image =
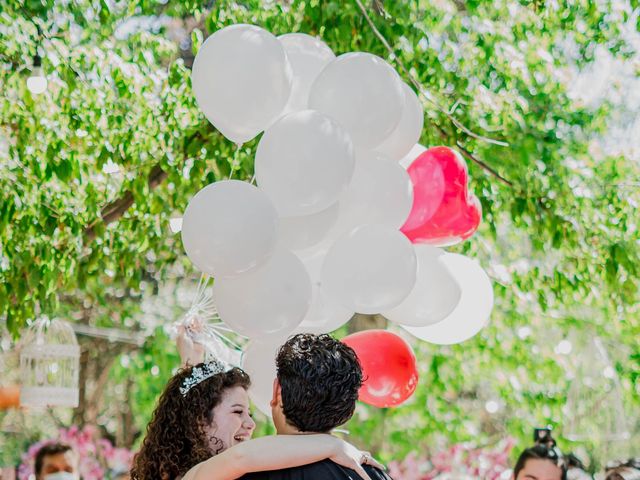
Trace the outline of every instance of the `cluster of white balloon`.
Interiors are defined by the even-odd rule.
[[[204,273],[214,277],[213,297],[221,319],[233,330],[251,339],[243,364],[255,381],[272,378],[274,348],[286,336],[296,331],[329,332],[347,323],[354,313],[381,313],[420,338],[438,343],[456,343],[474,335],[485,324],[492,306],[492,285],[477,263],[463,256],[446,253],[432,245],[412,244],[400,230],[413,206],[413,182],[400,162],[418,142],[423,126],[423,110],[417,95],[385,60],[365,52],[350,52],[337,57],[325,43],[306,34],[288,34],[277,38],[264,29],[250,25],[234,25],[215,32],[203,43],[193,65],[192,82],[196,100],[209,121],[227,138],[240,145],[264,131],[255,155],[256,187],[246,182],[231,180],[215,182],[198,192],[191,200],[183,217],[182,238],[188,257]],[[254,400],[264,411],[270,385],[255,385]]]

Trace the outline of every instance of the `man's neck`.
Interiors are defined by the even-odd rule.
[[[324,432],[309,432],[307,431],[303,432],[299,430],[294,426],[287,423],[276,431],[278,435],[313,435],[318,434]]]
[[[281,428],[277,430],[277,434],[280,435],[298,435],[302,433],[296,428],[287,424]]]

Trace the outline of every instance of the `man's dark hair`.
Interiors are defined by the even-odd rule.
[[[37,453],[35,459],[35,471],[36,475],[40,475],[43,465],[45,457],[65,453],[72,450],[72,447],[66,444],[62,443],[49,443],[40,448]]]
[[[562,480],[567,480],[567,466],[564,457],[555,445],[555,441],[552,440],[552,443],[546,444],[538,444],[530,448],[524,450],[519,457],[514,468],[514,478],[517,478],[520,471],[524,469],[527,461],[531,459],[537,459],[548,460],[560,468],[562,472],[561,477]]]
[[[354,412],[359,390],[362,384],[362,370],[357,357],[352,348],[328,335],[299,334],[292,337],[279,349],[276,360],[278,380],[281,386],[283,409],[287,422],[303,432],[327,432],[349,420]]]

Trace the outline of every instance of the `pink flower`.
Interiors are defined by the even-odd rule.
[[[18,473],[19,480],[28,480],[34,469],[35,454],[46,443],[61,442],[69,444],[80,456],[80,474],[84,480],[103,480],[105,476],[104,466],[110,469],[128,470],[131,466],[134,453],[127,449],[114,447],[109,440],[98,437],[98,429],[93,426],[86,426],[80,430],[77,426],[73,426],[68,429],[61,429],[56,438],[40,441],[32,445],[22,458],[22,463],[19,468]]]
[[[402,462],[391,462],[389,466],[390,475],[397,480],[468,480],[481,478],[489,480],[500,480],[509,470],[508,459],[509,453],[515,445],[514,439],[508,438],[498,443],[493,449],[475,448],[468,444],[456,444],[443,451],[433,454],[430,459],[426,457],[419,457],[414,453],[410,453]]]

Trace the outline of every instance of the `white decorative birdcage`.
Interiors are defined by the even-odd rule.
[[[56,319],[41,318],[34,322],[23,335],[23,345],[20,356],[20,369],[22,385],[20,395],[20,403],[25,406],[40,407],[54,406],[69,407],[77,407],[79,402],[79,365],[80,349],[74,331],[68,322]]]

